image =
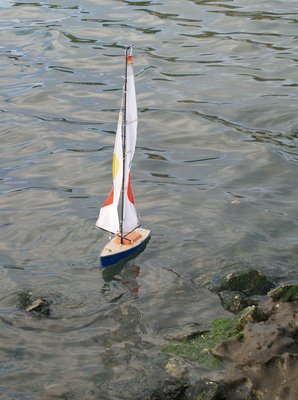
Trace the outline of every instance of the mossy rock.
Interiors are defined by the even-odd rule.
[[[235,328],[239,331],[243,330],[244,326],[249,322],[254,323],[263,321],[267,319],[267,318],[264,312],[257,306],[253,305],[244,309],[242,312],[240,312],[236,318],[235,323]]]
[[[257,304],[253,300],[249,298],[244,294],[240,292],[230,291],[224,291],[219,293],[219,295],[223,308],[228,311],[234,314],[238,313],[244,309],[249,306],[251,306]]]
[[[212,322],[210,331],[190,339],[184,341],[171,343],[163,346],[163,352],[174,353],[183,356],[192,361],[198,362],[209,368],[217,368],[221,365],[221,361],[217,357],[213,356],[211,350],[221,342],[238,333],[232,320],[225,318],[221,319],[216,319]]]
[[[274,301],[278,301],[289,302],[298,300],[298,285],[289,284],[287,285],[280,286],[270,291],[268,294]]]
[[[184,341],[186,340],[202,334],[206,333],[207,329],[202,327],[200,324],[194,323],[190,323],[180,327],[176,327],[168,329],[162,333],[163,338],[170,341]]]
[[[211,381],[206,379],[202,379],[197,381],[186,390],[186,395],[187,399],[204,400],[222,400],[227,399],[224,386],[222,383],[218,382]]]
[[[218,292],[227,291],[234,291],[241,292],[247,295],[266,295],[273,286],[273,281],[261,272],[255,269],[248,269],[246,270],[229,274],[225,277],[219,286],[214,289]]]

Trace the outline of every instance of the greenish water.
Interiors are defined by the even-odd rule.
[[[204,287],[214,277],[248,265],[288,282],[297,279],[298,230],[297,211],[297,162],[298,8],[294,1],[178,1],[56,0],[18,1],[2,0],[0,4],[1,31],[0,88],[1,141],[0,174],[0,386],[1,400],[66,398],[77,399],[112,399],[113,395],[103,395],[103,386],[148,373],[148,364],[154,375],[154,362],[149,356],[160,339],[161,330],[192,322],[204,323],[225,315],[216,296]],[[152,230],[152,237],[145,251],[121,270],[102,272],[98,267],[98,253],[109,238],[94,227],[99,209],[111,188],[111,159],[122,86],[124,46],[133,43],[139,114],[139,133],[132,180],[135,200],[143,225]],[[21,294],[29,291],[36,297],[43,296],[51,301],[51,319],[33,319],[18,306]]]

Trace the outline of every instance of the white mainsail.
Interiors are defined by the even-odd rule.
[[[127,82],[126,105],[126,143],[124,177],[124,201],[123,224],[123,232],[129,232],[136,228],[139,224],[133,196],[131,188],[131,167],[136,145],[137,133],[137,110],[136,95],[132,60],[132,56],[130,53],[127,57]]]
[[[124,113],[120,111],[115,141],[112,170],[113,174],[113,187],[110,194],[104,203],[100,211],[96,226],[103,229],[116,234],[122,233],[124,234],[133,230],[139,225],[131,188],[131,166],[136,146],[137,130],[137,109],[135,88],[132,61],[131,47],[128,55],[127,53],[126,68],[126,93],[123,94],[126,96],[124,103],[125,107]],[[118,209],[121,193],[123,197],[123,214],[119,218]],[[125,156],[123,161],[123,143],[125,143]],[[127,121],[123,121],[123,113]]]

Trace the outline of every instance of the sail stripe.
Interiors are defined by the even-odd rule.
[[[114,195],[114,190],[113,188],[105,202],[103,203],[102,207],[104,207],[112,204],[113,203]]]
[[[131,174],[129,174],[128,184],[127,193],[127,197],[129,201],[133,204],[134,204],[134,199],[131,187]]]

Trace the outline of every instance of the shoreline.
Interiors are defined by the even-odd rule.
[[[234,314],[234,331],[229,338],[223,338],[211,349],[207,347],[206,351],[211,352],[214,357],[222,361],[222,368],[218,370],[210,368],[202,372],[200,362],[196,365],[192,364],[189,372],[189,365],[186,358],[174,355],[176,347],[172,346],[172,356],[165,364],[166,371],[172,376],[181,380],[181,385],[185,387],[185,391],[177,399],[185,400],[298,400],[298,285],[284,285],[275,287],[273,280],[265,276],[259,271],[251,269],[227,275],[218,286],[211,289],[219,295],[224,309]],[[189,337],[185,337],[180,343],[181,348],[187,344],[192,343],[194,352],[199,342],[192,339],[195,335],[192,331]],[[158,399],[176,399],[166,395]],[[156,398],[148,396],[148,400]]]

